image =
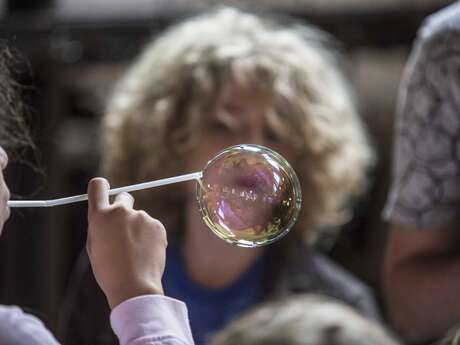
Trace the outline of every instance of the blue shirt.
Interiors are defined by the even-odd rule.
[[[170,245],[167,250],[167,263],[163,279],[163,284],[165,295],[184,301],[187,305],[192,331],[196,345],[201,345],[205,344],[209,337],[224,327],[230,321],[236,317],[242,312],[257,302],[261,284],[263,259],[263,255],[235,282],[229,286],[221,289],[209,289],[198,285],[191,280],[185,271],[184,266],[177,247]]]

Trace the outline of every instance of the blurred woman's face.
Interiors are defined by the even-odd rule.
[[[0,147],[0,234],[2,230],[4,225],[10,215],[10,210],[7,203],[10,197],[10,193],[5,181],[4,178],[3,172],[6,167],[8,163],[8,157],[6,153],[2,147]]]
[[[234,83],[229,83],[224,89],[217,104],[216,111],[208,116],[204,121],[202,133],[194,152],[188,158],[188,168],[192,171],[201,171],[207,162],[211,159],[220,151],[230,146],[238,144],[254,144],[266,146],[276,151],[285,157],[288,161],[292,158],[294,154],[291,148],[287,145],[282,143],[280,139],[270,126],[267,120],[266,114],[269,110],[270,100],[265,96],[251,88],[243,87]]]

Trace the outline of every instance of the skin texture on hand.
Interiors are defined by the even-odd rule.
[[[161,281],[164,270],[167,243],[166,232],[162,224],[157,220],[149,216],[146,212],[133,209],[134,199],[129,193],[122,193],[116,196],[111,205],[109,201],[109,184],[105,179],[97,178],[90,181],[88,188],[88,230],[86,246],[92,269],[97,282],[105,294],[111,309],[129,298],[149,294],[164,294]]]

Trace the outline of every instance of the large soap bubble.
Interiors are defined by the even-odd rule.
[[[204,222],[216,235],[228,242],[245,247],[254,247],[269,244],[283,237],[292,227],[296,221],[301,207],[301,190],[299,181],[295,173],[287,161],[280,155],[274,151],[265,147],[254,145],[245,144],[233,146],[222,151],[209,162],[204,169],[202,179],[197,182],[197,198]]]

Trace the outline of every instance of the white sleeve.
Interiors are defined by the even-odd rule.
[[[187,310],[185,303],[175,299],[160,295],[145,295],[126,300],[114,308],[111,313],[110,320],[112,328],[119,339],[121,345],[194,345],[193,339],[190,327]]]
[[[0,344],[11,345],[58,345],[58,342],[50,332],[39,319],[34,316],[23,312],[19,307],[13,306],[0,306]]]

